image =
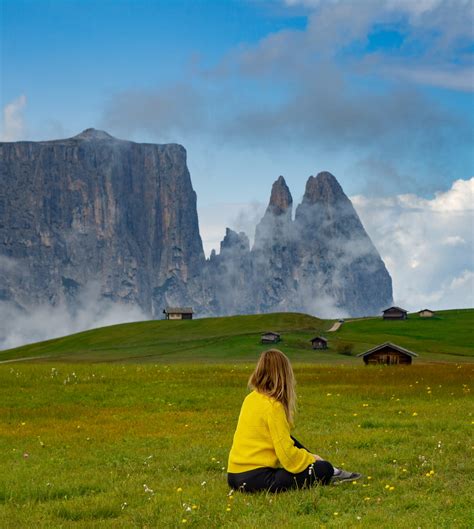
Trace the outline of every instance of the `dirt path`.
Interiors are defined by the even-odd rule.
[[[342,323],[340,322],[335,322],[333,325],[327,332],[334,332],[338,330],[342,325]]]
[[[51,355],[46,356],[26,357],[22,358],[5,360],[0,361],[0,364],[10,363],[17,362],[33,360],[38,360],[51,357],[50,356]]]

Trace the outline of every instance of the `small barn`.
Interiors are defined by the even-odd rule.
[[[435,314],[435,312],[429,309],[423,309],[418,312],[419,316],[424,318],[433,317]]]
[[[312,348],[315,350],[320,350],[327,349],[328,347],[328,340],[321,336],[316,336],[310,340],[312,344]]]
[[[163,312],[165,315],[165,319],[170,320],[188,320],[193,318],[193,309],[190,307],[166,307]]]
[[[356,356],[361,357],[366,365],[373,364],[398,365],[408,365],[412,363],[412,359],[418,356],[417,354],[404,348],[389,342],[377,346]]]
[[[281,336],[280,334],[275,332],[270,331],[268,332],[262,333],[261,338],[261,343],[264,344],[273,344],[277,343],[281,340]]]
[[[383,311],[383,319],[386,320],[406,320],[408,316],[407,315],[407,311],[399,307],[394,306],[388,308]]]

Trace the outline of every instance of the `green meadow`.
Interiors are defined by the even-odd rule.
[[[425,321],[411,315],[407,322],[384,322],[376,319],[347,322],[337,333],[327,333],[331,348],[326,352],[312,351],[308,340],[315,334],[325,333],[333,323],[303,315],[283,314],[175,322],[148,322],[104,328],[0,353],[0,360],[33,357],[37,360],[0,364],[0,528],[176,528],[180,527],[249,529],[284,528],[469,528],[473,526],[472,503],[473,448],[472,431],[474,420],[470,385],[474,372],[472,336],[473,310],[440,312],[436,320]],[[278,346],[292,358],[298,383],[299,408],[294,435],[309,448],[339,466],[365,474],[359,482],[285,493],[244,495],[230,490],[226,482],[227,456],[248,379],[261,349],[257,336],[264,330],[282,331],[283,340]],[[420,354],[412,366],[363,366],[356,353],[383,341],[393,341]],[[338,345],[352,343],[352,356],[338,353]]]
[[[474,309],[439,311],[434,318],[421,318],[412,313],[407,321],[385,321],[380,318],[356,319],[344,323],[338,332],[328,332],[335,320],[323,320],[305,314],[283,313],[198,319],[189,321],[150,321],[110,326],[0,352],[0,361],[4,360],[36,357],[44,361],[91,362],[211,362],[217,363],[254,361],[255,354],[268,347],[260,344],[260,333],[268,331],[282,332],[282,341],[279,345],[294,361],[361,363],[354,355],[388,340],[418,353],[421,360],[441,361],[446,360],[462,361],[474,356]],[[323,335],[329,339],[329,351],[313,351],[309,340],[317,335]],[[339,353],[344,346],[349,346],[352,354],[348,356]]]

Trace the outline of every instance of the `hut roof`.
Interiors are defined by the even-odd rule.
[[[430,309],[424,308],[426,309],[423,309],[419,311],[418,312],[418,313],[425,312],[430,312],[434,314],[434,311]]]
[[[379,345],[365,352],[361,353],[358,354],[357,357],[363,357],[378,351],[379,350],[386,346],[390,346],[392,348],[397,351],[408,355],[412,357],[416,357],[419,355],[402,347],[397,345],[390,342],[386,342],[384,343]]]
[[[192,307],[166,307],[164,311],[164,312],[169,314],[171,313],[175,314],[176,313],[193,313],[193,311]]]
[[[281,333],[277,333],[272,331],[267,331],[269,332],[265,332],[261,334],[262,336],[269,335],[278,336],[279,338],[280,334]]]
[[[328,341],[327,339],[321,336],[317,336],[313,338],[309,341],[313,342],[317,340],[323,341],[327,343]]]
[[[382,311],[384,313],[394,309],[399,311],[402,312],[407,313],[408,311],[402,308],[396,306],[392,306]]]

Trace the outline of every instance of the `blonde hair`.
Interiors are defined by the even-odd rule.
[[[290,425],[293,425],[296,408],[296,382],[290,361],[284,353],[277,349],[272,349],[262,352],[254,371],[250,377],[248,383],[249,388],[258,392],[269,396],[282,403],[284,407],[287,419]]]

